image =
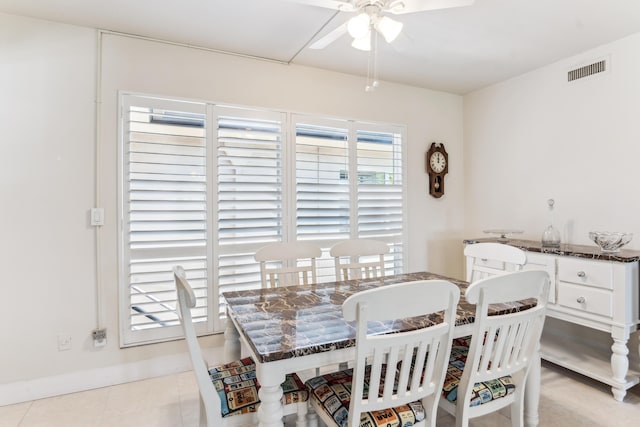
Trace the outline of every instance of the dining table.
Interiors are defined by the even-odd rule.
[[[260,427],[283,427],[282,384],[286,374],[344,363],[355,359],[355,322],[345,322],[342,313],[342,303],[350,296],[358,292],[395,283],[426,280],[447,280],[460,287],[461,297],[458,305],[454,337],[471,336],[476,309],[474,305],[466,302],[464,295],[469,283],[464,281],[428,272],[413,272],[386,276],[382,278],[370,278],[294,286],[223,292],[223,297],[226,303],[227,321],[225,332],[224,356],[227,362],[241,358],[241,348],[251,356],[256,364],[256,377],[261,386],[259,393],[261,403],[257,414]],[[525,397],[525,425],[532,427],[538,425],[538,407],[540,391],[540,356],[536,353],[526,382]],[[395,319],[370,325],[367,333],[389,333],[414,329],[440,322],[440,314],[435,314],[407,319]],[[536,304],[534,299],[490,306],[490,316],[525,310]],[[307,420],[297,420],[297,427],[307,426]],[[310,411],[310,424],[315,424],[315,419]]]

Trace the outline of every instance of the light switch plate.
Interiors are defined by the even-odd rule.
[[[104,225],[104,209],[102,208],[92,208],[90,213],[91,219],[91,225],[94,226],[100,226]]]

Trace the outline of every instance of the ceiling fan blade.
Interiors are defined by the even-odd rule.
[[[331,9],[348,12],[351,12],[357,10],[355,6],[355,1],[343,0],[285,0],[291,2],[306,5]]]
[[[310,45],[309,46],[310,49],[322,49],[332,43],[347,32],[347,25],[348,24],[344,23],[321,38]]]
[[[393,1],[384,9],[393,14],[405,14],[433,10],[467,6],[472,5],[476,0],[396,0],[398,1]]]

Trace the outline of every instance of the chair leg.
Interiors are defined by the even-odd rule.
[[[468,427],[469,423],[468,412],[463,410],[463,408],[461,404],[459,399],[456,405],[456,413],[455,417],[456,417],[455,423],[456,427]],[[466,403],[463,399],[462,404]]]
[[[428,410],[427,417],[427,423],[424,424],[430,427],[436,427],[436,421],[438,417],[438,404],[439,398],[438,400],[437,396],[432,395],[423,402],[424,407],[427,412]]]
[[[208,425],[208,419],[207,417],[205,405],[203,400],[202,399],[201,395],[199,395],[199,427],[207,427]]]
[[[514,397],[514,401],[511,405],[511,423],[512,427],[524,427],[524,393],[520,391],[516,390],[517,396]]]

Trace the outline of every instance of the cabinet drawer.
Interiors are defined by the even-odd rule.
[[[604,263],[591,260],[575,259],[559,257],[558,260],[558,279],[562,281],[592,286],[607,289],[613,289],[613,266],[609,263]]]
[[[557,286],[558,291],[557,304],[578,310],[607,317],[613,317],[612,292],[605,290],[563,282],[559,282]]]

